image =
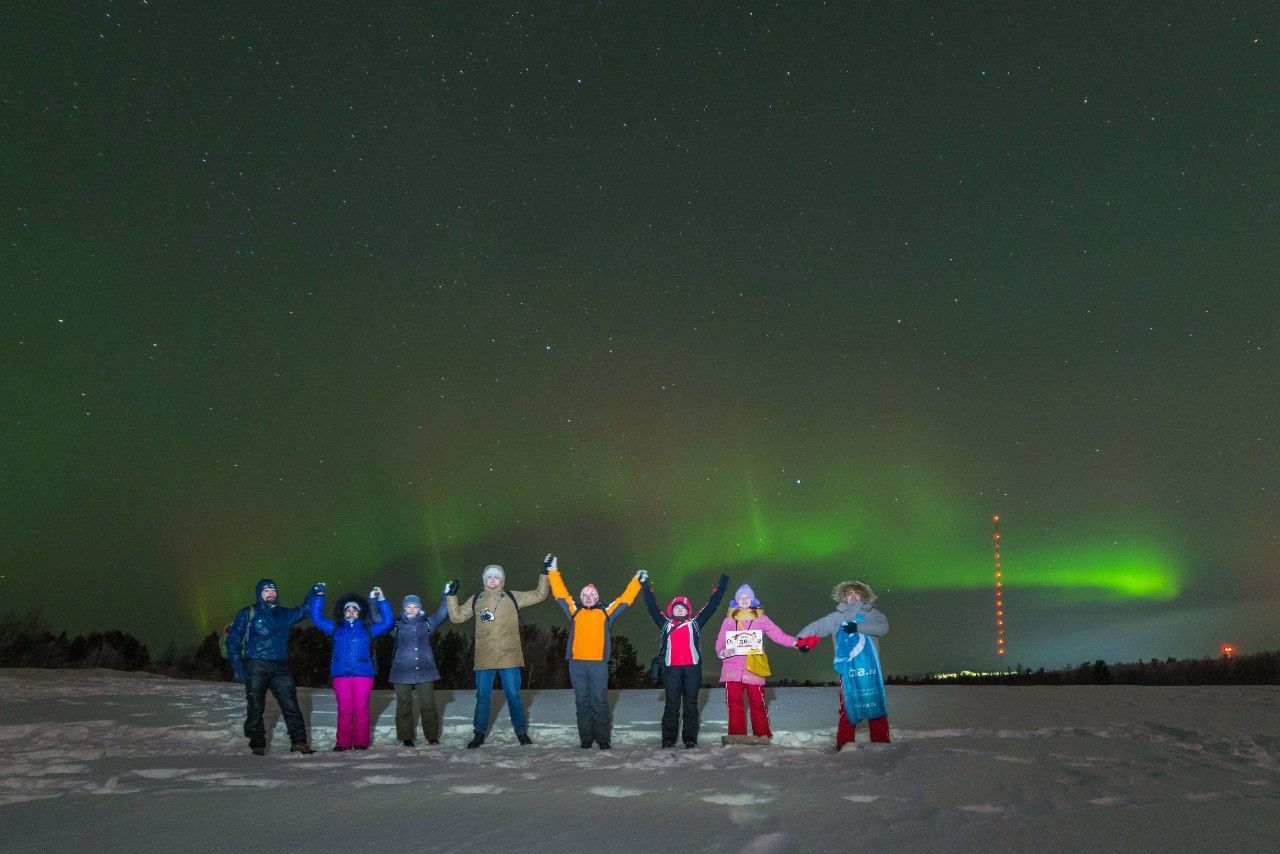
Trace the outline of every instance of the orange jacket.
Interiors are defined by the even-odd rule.
[[[606,606],[602,602],[591,608],[581,607],[569,593],[559,571],[554,569],[547,572],[552,595],[563,609],[571,624],[566,658],[572,660],[595,661],[608,661],[611,654],[611,626],[614,619],[633,603],[640,590],[640,582],[633,577],[622,595]]]

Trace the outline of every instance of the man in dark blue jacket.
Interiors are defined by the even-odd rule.
[[[294,680],[286,660],[289,631],[292,626],[309,617],[312,597],[324,590],[324,584],[318,584],[309,592],[305,603],[295,608],[280,607],[275,581],[263,579],[256,584],[256,603],[238,611],[227,636],[227,653],[236,679],[246,686],[247,710],[244,731],[254,755],[265,755],[267,741],[263,717],[268,689],[278,702],[291,741],[291,752],[310,754],[314,752],[308,745],[305,723],[299,707]]]

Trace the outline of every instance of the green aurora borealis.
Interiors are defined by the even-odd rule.
[[[1280,446],[1280,255],[1277,12],[1272,6],[1127,10],[1088,3],[1071,16],[1045,7],[695,7],[653,16],[639,4],[330,6],[304,13],[266,5],[15,7],[0,12],[5,115],[0,332],[1,612],[38,608],[58,628],[132,630],[158,650],[222,627],[262,575],[276,577],[288,602],[314,582],[433,599],[449,577],[472,589],[485,562],[503,563],[515,587],[531,584],[543,552],[559,552],[570,586],[595,580],[606,597],[639,567],[652,572],[659,595],[702,598],[720,571],[752,584],[783,629],[822,614],[834,583],[859,576],[876,588],[893,628],[884,650],[894,672],[992,665],[991,514],[1002,514],[1011,665],[1209,653],[1228,640],[1249,651],[1280,644]],[[775,664],[784,676],[824,676],[829,664],[820,656]],[[617,625],[648,655],[651,626],[633,613]],[[526,618],[557,620],[550,605]]]

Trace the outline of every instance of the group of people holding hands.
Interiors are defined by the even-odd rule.
[[[378,586],[366,597],[344,595],[325,616],[326,584],[314,585],[302,606],[281,607],[274,581],[259,580],[254,604],[240,610],[227,631],[227,651],[235,678],[246,685],[247,710],[244,731],[254,755],[265,755],[267,741],[263,715],[268,690],[278,701],[294,753],[313,754],[286,659],[289,627],[307,618],[334,640],[330,671],[337,707],[336,751],[368,749],[371,741],[370,698],[375,675],[374,639],[390,632],[395,640],[389,681],[396,687],[396,737],[407,747],[415,746],[419,727],[429,746],[440,743],[441,721],[433,689],[440,677],[429,637],[445,621],[474,623],[476,697],[471,750],[485,744],[495,678],[500,685],[519,744],[532,744],[520,689],[524,661],[519,630],[521,610],[553,596],[570,625],[566,650],[581,748],[610,749],[612,723],[607,693],[612,624],[640,595],[660,634],[652,669],[666,691],[660,738],[663,748],[698,746],[700,718],[698,696],[702,681],[701,636],[725,596],[729,581],[723,574],[698,612],[687,596],[677,596],[660,609],[646,571],[636,572],[619,596],[606,604],[594,584],[584,585],[576,597],[570,594],[555,556],[548,554],[533,590],[507,590],[505,570],[496,564],[483,568],[480,591],[460,601],[456,579],[444,585],[440,607],[428,615],[419,596],[406,596],[397,615]],[[772,737],[764,691],[771,670],[762,640],[809,653],[824,636],[836,638],[835,668],[842,678],[835,749],[853,741],[857,721],[867,719],[871,741],[890,741],[877,648],[889,627],[868,584],[846,580],[834,588],[835,610],[789,636],[767,616],[751,586],[740,585],[714,639],[729,716],[727,742],[767,743]]]

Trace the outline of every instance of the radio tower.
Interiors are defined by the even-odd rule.
[[[995,598],[996,650],[1001,671],[1005,673],[1005,668],[1004,611],[1000,532],[999,527],[1000,518],[998,514],[992,517],[993,526],[994,582]]]

